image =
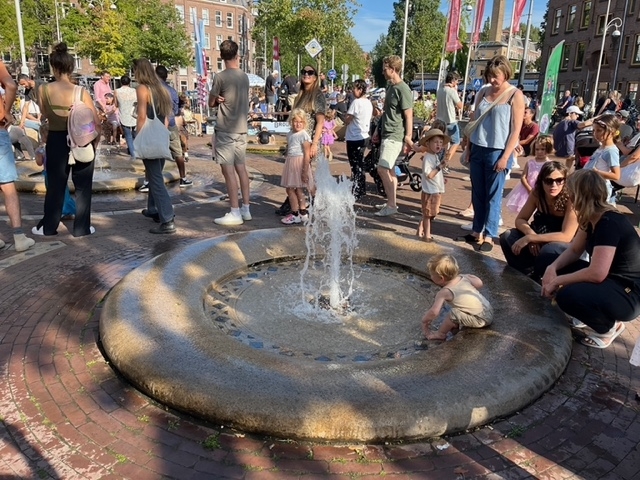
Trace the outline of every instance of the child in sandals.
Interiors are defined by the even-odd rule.
[[[447,254],[441,254],[432,256],[427,265],[428,270],[433,282],[442,288],[436,295],[433,304],[423,317],[422,322],[423,332],[428,340],[445,340],[448,333],[462,326],[470,328],[482,328],[491,324],[493,319],[493,308],[485,297],[478,291],[483,285],[482,281],[477,276],[459,273],[459,267],[454,256]],[[445,303],[451,305],[451,310],[438,330],[434,332],[430,330],[431,323],[438,317]]]

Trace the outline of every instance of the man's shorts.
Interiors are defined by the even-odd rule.
[[[393,173],[395,166],[398,156],[402,153],[404,142],[390,139],[382,139],[381,143],[378,166],[391,170]]]
[[[170,149],[172,157],[174,161],[178,158],[183,157],[183,153],[182,146],[180,140],[179,130],[177,126],[168,127],[170,134]]]
[[[270,105],[275,105],[276,101],[275,95],[274,97],[273,95],[271,96],[267,95],[267,103]]]
[[[438,215],[441,203],[442,194],[429,194],[423,191],[421,195],[422,208],[423,216],[434,217]]]
[[[245,162],[247,143],[247,133],[239,134],[216,131],[215,134],[215,161],[220,165],[237,165],[244,164]]]
[[[15,182],[18,178],[15,162],[14,154],[12,149],[12,145],[8,131],[4,129],[0,129],[0,184],[5,184]]]
[[[447,125],[447,135],[450,137],[451,141],[451,145],[457,145],[461,143],[460,129],[457,122],[453,123],[451,123]]]

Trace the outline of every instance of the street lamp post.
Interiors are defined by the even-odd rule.
[[[405,7],[404,28],[403,33],[402,54],[402,58],[401,77],[403,77],[404,73],[405,62],[406,52],[406,47],[408,22],[409,6],[409,0],[405,0]]]
[[[612,82],[613,89],[617,89],[617,82],[618,70],[620,59],[622,45],[622,41],[619,41],[617,46],[616,57]],[[621,36],[624,34],[629,0],[625,0],[625,4],[623,14],[621,29]]]
[[[29,68],[27,64],[23,28],[22,22],[20,0],[15,0],[16,17],[18,29],[18,33],[20,46],[21,60],[22,63],[21,68],[21,73],[28,75],[29,73]]]
[[[456,70],[456,62],[457,50],[455,50],[454,49],[452,66],[454,71]],[[468,13],[470,13],[473,9],[472,5],[467,3],[464,7],[464,11]],[[458,32],[460,29],[460,27],[462,19],[462,15],[460,15],[458,25]]]
[[[469,34],[469,38],[467,58],[464,77],[463,80],[462,101],[464,107],[464,104],[466,93],[466,88],[468,80],[470,64],[470,60],[472,53],[477,46],[474,41],[474,30],[476,22],[476,17],[479,13],[478,8],[478,0],[476,0],[475,7],[476,11],[473,20],[473,26]],[[462,119],[464,108],[460,113],[460,119]]]
[[[595,109],[597,98],[599,80],[605,45],[606,35],[609,28],[615,25],[615,30],[611,33],[612,37],[618,37],[622,34],[618,29],[622,26],[622,21],[620,18],[616,17],[606,23],[603,29],[602,36],[602,40],[595,80],[594,90],[593,90],[591,103],[592,109]],[[611,0],[608,0],[606,14],[604,18],[607,20],[609,15]]]

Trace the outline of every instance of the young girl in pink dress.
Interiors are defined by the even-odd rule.
[[[324,154],[327,159],[331,161],[333,157],[330,146],[333,145],[337,135],[334,130],[336,125],[334,120],[335,116],[334,110],[330,109],[325,113],[325,120],[323,126],[323,131],[321,139],[322,144],[324,147]]]
[[[506,205],[508,209],[515,213],[519,213],[526,202],[534,186],[542,166],[549,160],[548,156],[553,150],[553,142],[551,137],[542,137],[535,142],[534,149],[535,157],[527,162],[525,166],[519,183],[509,194],[506,198]]]

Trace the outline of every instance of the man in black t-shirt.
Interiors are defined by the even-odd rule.
[[[277,85],[278,71],[274,70],[267,78],[265,82],[265,93],[267,100],[268,105],[275,105],[276,101],[276,93]]]
[[[288,93],[287,99],[289,111],[292,107],[299,92],[299,86],[298,79],[292,75],[287,75],[284,80],[284,84],[286,85]]]
[[[328,84],[326,78],[326,76],[324,72],[321,72],[320,75],[320,87],[321,91],[325,94],[328,93]]]

